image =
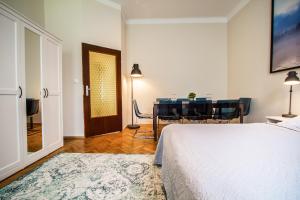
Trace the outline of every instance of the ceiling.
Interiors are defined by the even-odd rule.
[[[244,0],[110,0],[120,4],[121,4],[127,19],[155,18],[183,18],[206,17],[226,17],[233,10]]]

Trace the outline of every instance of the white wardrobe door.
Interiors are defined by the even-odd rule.
[[[44,134],[44,143],[46,148],[50,146],[55,145],[58,143],[62,143],[63,138],[62,131],[62,125],[61,88],[61,46],[48,38],[44,38],[42,46],[43,51],[43,55],[42,59],[43,65],[42,71],[43,75],[43,87],[48,90],[47,96],[43,101],[43,112]]]
[[[0,145],[0,172],[1,174],[8,169],[21,160],[20,150],[21,146],[20,142],[18,122],[18,106],[16,100],[16,96],[8,95],[0,95],[0,123],[1,131],[0,136],[1,134]]]
[[[21,155],[20,150],[21,146],[20,137],[19,114],[19,103],[21,102],[19,98],[20,92],[18,82],[18,50],[18,30],[17,21],[11,16],[3,11],[0,11],[0,128],[1,126],[0,135],[0,178],[11,168],[15,166],[19,161],[20,163]]]
[[[49,95],[60,95],[61,89],[60,77],[61,69],[61,46],[54,41],[48,38],[44,38],[43,41],[43,48],[42,46],[43,52],[43,59],[42,57],[43,63],[43,81],[45,88],[47,88],[49,92]]]
[[[15,20],[1,13],[0,14],[0,67],[0,86],[1,92],[0,94],[10,94],[15,92],[17,87],[16,85],[17,81],[17,75],[16,77],[17,69],[17,24]]]
[[[43,112],[44,132],[44,144],[46,148],[51,146],[53,145],[57,145],[58,143],[62,142],[62,133],[60,128],[61,124],[60,107],[60,96],[49,96],[43,100]]]

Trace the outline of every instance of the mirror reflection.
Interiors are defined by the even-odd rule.
[[[27,145],[28,153],[36,152],[42,149],[42,126],[41,103],[41,97],[40,93],[41,83],[40,57],[40,36],[37,34],[25,28],[25,61],[26,81],[25,79],[26,85],[26,103],[27,125]]]

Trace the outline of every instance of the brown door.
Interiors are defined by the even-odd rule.
[[[83,43],[82,45],[83,73],[84,95],[84,111],[85,133],[86,138],[87,137],[107,133],[114,132],[122,130],[122,109],[121,86],[121,51],[106,48]]]

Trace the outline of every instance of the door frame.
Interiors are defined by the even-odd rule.
[[[84,127],[84,131],[85,137],[93,136],[96,134],[102,134],[119,131],[122,131],[122,96],[121,73],[121,51],[117,50],[85,43],[82,43],[82,68],[83,72],[82,76],[83,80],[83,91],[84,89],[83,95]],[[100,117],[96,119],[107,118],[116,118],[115,122],[111,122],[116,130],[114,130],[107,126],[101,127],[104,129],[104,133],[99,133],[91,128],[92,121],[90,117],[91,115],[90,99],[90,95],[86,96],[86,86],[90,87],[89,61],[89,51],[92,51],[101,53],[116,56],[116,74],[117,108],[117,116]],[[98,125],[94,123],[95,127]]]

